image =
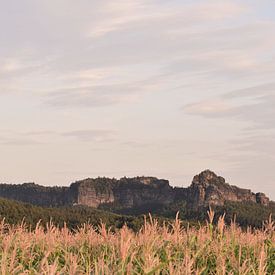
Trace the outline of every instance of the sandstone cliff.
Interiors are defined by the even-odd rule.
[[[195,176],[190,187],[188,189],[188,203],[190,207],[197,208],[201,206],[216,205],[223,205],[225,201],[244,202],[252,202],[261,204],[266,205],[269,203],[269,199],[262,193],[254,193],[247,189],[243,189],[226,183],[224,178],[217,176],[213,171],[207,170]]]
[[[187,207],[194,209],[211,205],[222,205],[227,201],[248,202],[252,202],[264,205],[269,205],[269,199],[262,193],[254,193],[249,190],[230,185],[224,181],[226,180],[208,169],[193,178],[192,184],[188,188],[172,187],[167,180],[159,179],[152,177],[121,178],[120,180],[107,178],[85,179],[71,184],[70,187],[46,187],[37,185],[33,183],[18,185],[0,184],[0,197],[3,197],[43,206],[51,206],[84,205],[94,207],[98,207],[102,205],[107,205],[125,208],[131,208],[140,207],[146,205],[168,205],[172,203],[183,201],[187,203]]]
[[[120,180],[104,178],[91,179],[87,179],[73,183],[70,187],[75,189],[77,194],[75,204],[82,204],[94,207],[98,207],[102,204],[114,203],[122,207],[129,208],[148,203],[155,203],[166,204],[174,202],[174,193],[172,188],[167,180],[161,180],[151,177],[137,177],[135,178],[121,178]]]

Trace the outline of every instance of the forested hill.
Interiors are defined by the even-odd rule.
[[[103,222],[110,228],[114,229],[119,228],[126,224],[135,231],[139,230],[144,221],[144,214],[148,214],[148,211],[144,209],[136,209],[134,212],[128,211],[127,215],[123,214],[118,214],[111,212],[84,206],[77,206],[53,208],[41,207],[29,204],[6,199],[0,199],[0,220],[5,219],[5,222],[12,225],[21,223],[23,221],[33,229],[39,221],[44,226],[51,221],[55,225],[62,227],[66,223],[69,229],[74,229],[85,223],[91,224],[95,226],[99,226]],[[237,223],[244,227],[249,226],[260,228],[263,221],[268,219],[271,213],[275,216],[275,204],[271,203],[268,207],[250,203],[229,202],[221,207],[213,207],[216,213],[215,220],[221,215],[226,214],[225,219],[228,224],[235,219]],[[205,222],[207,218],[207,212],[208,208],[203,208],[196,210],[187,209],[185,205],[173,204],[168,207],[158,208],[152,207],[150,212],[154,217],[159,219],[160,223],[164,221],[168,222],[175,218],[177,211],[184,225],[190,223],[194,225]]]
[[[50,222],[57,226],[63,227],[65,222],[69,229],[75,229],[85,223],[88,223],[98,227],[102,223],[106,224],[107,227],[114,228],[121,228],[125,223],[131,228],[135,230],[139,229],[143,221],[143,217],[133,217],[125,215],[121,215],[100,210],[89,207],[81,206],[71,207],[49,208],[36,206],[29,204],[0,198],[0,220],[5,220],[5,222],[11,225],[18,224],[22,222],[26,223],[30,228],[34,228],[38,222],[45,226]]]
[[[275,218],[275,205],[264,193],[254,193],[247,189],[243,189],[226,183],[224,178],[218,176],[210,170],[206,170],[194,177],[190,186],[186,188],[178,187],[172,187],[167,180],[150,177],[120,178],[121,180],[105,178],[88,179],[75,182],[68,187],[47,187],[29,183],[20,185],[0,184],[0,214],[10,224],[21,222],[23,217],[28,224],[34,225],[41,219],[43,224],[51,219],[56,224],[61,226],[66,222],[70,228],[74,228],[82,223],[87,222],[97,225],[102,221],[113,227],[119,227],[126,223],[133,228],[138,228],[143,219],[142,215],[151,213],[157,217],[167,219],[174,218],[179,211],[182,221],[200,222],[205,221],[207,212],[210,205],[217,212],[217,216],[226,213],[226,220],[228,224],[235,216],[237,222],[243,226],[254,226],[259,227],[272,213]]]

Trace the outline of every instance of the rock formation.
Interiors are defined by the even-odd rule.
[[[173,188],[169,184],[168,180],[161,180],[151,177],[137,177],[135,178],[121,178],[120,180],[104,178],[88,179],[76,182],[71,185],[77,192],[75,204],[82,204],[94,207],[97,207],[102,204],[114,203],[123,207],[128,208],[143,205],[141,204],[152,203],[167,204],[173,202],[174,196]]]
[[[259,193],[255,194],[248,189],[243,189],[226,183],[224,178],[216,175],[215,173],[209,170],[207,170],[195,176],[190,187],[188,189],[188,203],[191,207],[196,208],[201,206],[218,205],[223,205],[226,201],[243,202],[251,202],[258,203],[264,205],[268,205],[269,199],[263,193]]]
[[[249,190],[236,187],[226,183],[224,178],[218,176],[213,172],[207,170],[194,177],[191,186],[187,188],[173,187],[169,185],[169,181],[152,177],[121,178],[121,180],[105,178],[87,179],[75,182],[68,187],[46,187],[37,185],[33,183],[27,183],[19,185],[0,184],[0,197],[3,197],[30,203],[37,205],[53,207],[53,206],[84,205],[94,207],[98,207],[102,205],[107,205],[125,208],[130,208],[141,207],[145,205],[168,205],[172,203],[182,201],[186,202],[187,207],[194,209],[211,205],[223,205],[226,201],[249,202],[257,203],[263,205],[269,205],[269,199],[262,193],[255,194]]]

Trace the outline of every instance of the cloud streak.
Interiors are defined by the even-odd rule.
[[[211,100],[202,101],[186,105],[182,109],[187,113],[193,115],[198,115],[203,117],[216,119],[223,118],[231,118],[246,121],[250,123],[259,129],[275,129],[275,111],[274,107],[275,101],[275,83],[270,83],[261,85],[235,91],[223,94],[220,96]]]
[[[0,145],[20,146],[41,145],[53,142],[56,142],[56,139],[63,140],[74,140],[78,142],[93,142],[97,143],[112,142],[116,140],[116,132],[112,130],[100,129],[87,129],[83,130],[59,131],[42,130],[30,131],[26,132],[6,131],[2,131],[0,138]]]
[[[76,131],[71,131],[62,133],[61,135],[65,137],[71,137],[76,139],[80,141],[89,142],[107,142],[114,141],[115,139],[115,133],[114,131],[106,130],[74,130]]]

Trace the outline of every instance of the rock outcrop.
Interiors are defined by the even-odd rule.
[[[105,178],[89,179],[89,178],[84,180],[73,183],[70,187],[70,191],[74,194],[72,204],[75,205],[84,205],[92,207],[97,207],[102,204],[113,203],[115,200],[113,191],[117,181],[118,180]]]
[[[107,204],[114,203],[122,207],[129,208],[142,205],[142,204],[151,203],[167,204],[173,202],[174,196],[173,188],[169,184],[168,180],[161,180],[151,177],[138,177],[134,178],[121,178],[120,180],[104,178],[88,179],[73,183],[70,188],[77,190],[77,195],[74,203],[95,207],[97,207],[103,204]]]
[[[269,199],[262,193],[254,193],[248,189],[243,189],[236,186],[230,185],[226,183],[224,178],[216,175],[215,173],[209,170],[207,170],[195,176],[190,187],[188,189],[188,205],[193,208],[198,208],[202,206],[217,205],[224,205],[225,201],[242,202],[251,202],[258,203],[264,205],[268,205]]]
[[[87,179],[75,182],[68,187],[46,187],[37,185],[33,183],[27,183],[19,185],[0,184],[0,197],[31,203],[36,205],[54,207],[58,206],[79,205],[84,205],[92,207],[98,207],[104,205],[108,205],[123,208],[130,208],[141,207],[145,205],[168,205],[172,203],[182,201],[186,202],[187,207],[194,209],[211,205],[223,205],[226,201],[247,202],[251,202],[265,205],[269,205],[269,199],[262,193],[254,193],[249,190],[236,187],[226,183],[224,178],[218,176],[210,170],[207,170],[194,177],[191,185],[187,188],[173,187],[169,185],[169,181],[152,177],[121,178],[121,180],[105,178]]]

